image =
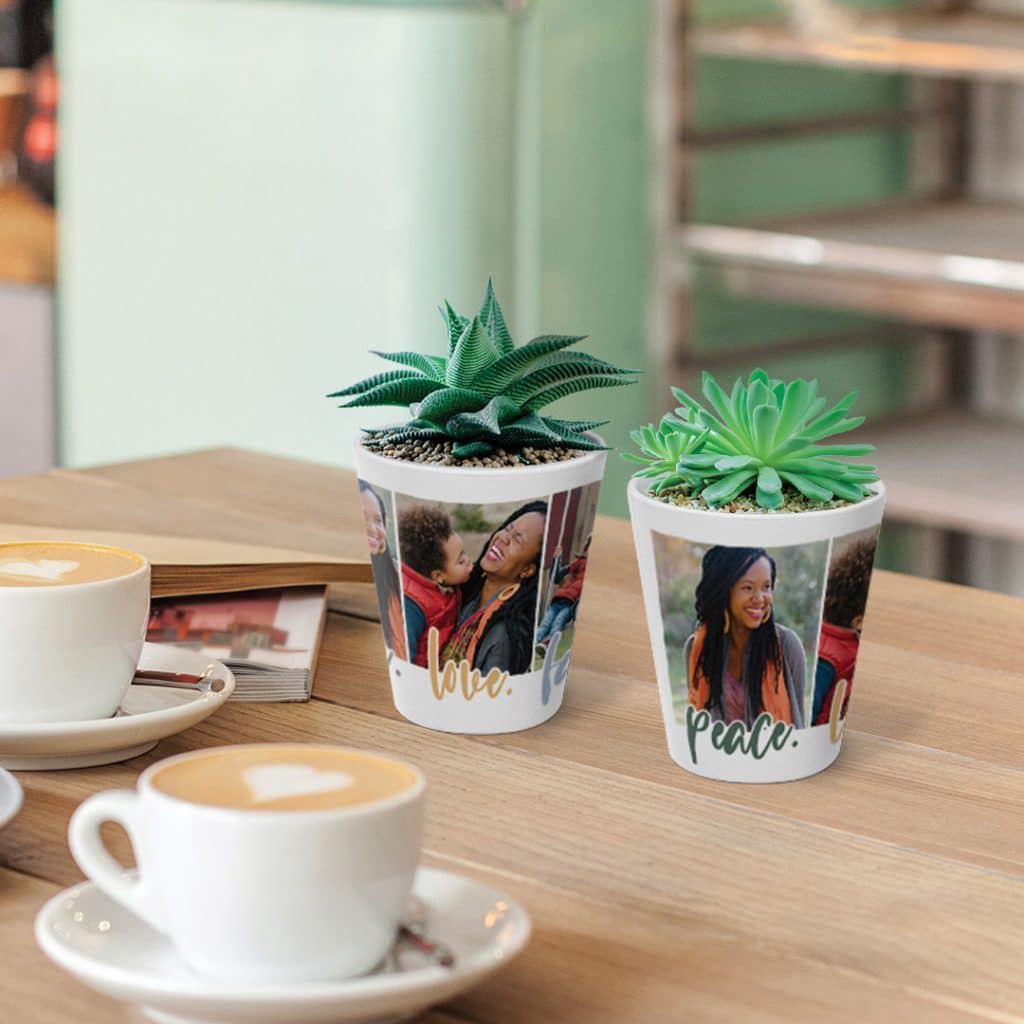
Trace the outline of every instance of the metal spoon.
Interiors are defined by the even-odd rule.
[[[132,685],[158,686],[196,691],[215,693],[221,692],[225,686],[225,681],[218,676],[214,676],[212,668],[202,675],[163,672],[154,670],[136,670]]]
[[[455,967],[456,960],[454,954],[448,946],[429,937],[427,933],[427,913],[425,905],[415,897],[411,897],[405,919],[401,922],[393,945],[388,958],[397,970],[403,969],[400,960],[402,947],[407,946],[428,957],[433,964],[447,968]]]

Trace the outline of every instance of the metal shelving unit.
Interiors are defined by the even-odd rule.
[[[697,52],[708,55],[774,60],[867,70],[898,72],[931,77],[1024,81],[1024,24],[1020,18],[990,13],[954,10],[943,12],[893,12],[852,17],[848,30],[838,34],[812,35],[785,25],[738,25],[695,30],[693,44]]]
[[[947,351],[944,411],[919,413],[886,423],[869,424],[864,438],[878,445],[877,461],[888,485],[887,517],[890,521],[937,527],[951,533],[1024,543],[1024,486],[1007,478],[1006,467],[1022,464],[1024,425],[971,415],[971,332],[1024,333],[1024,206],[976,199],[970,192],[970,82],[1024,82],[1024,18],[955,9],[843,17],[844,28],[824,34],[804,33],[787,24],[692,27],[690,5],[680,0],[659,0],[660,29],[675,45],[661,50],[661,127],[659,266],[656,307],[663,348],[677,367],[689,364],[687,284],[697,266],[729,294],[880,315],[906,322],[909,337],[916,325],[945,332]],[[756,223],[695,223],[687,211],[693,159],[700,146],[846,130],[878,123],[879,117],[842,118],[729,131],[727,140],[693,131],[690,116],[695,54],[790,62],[864,70],[904,72],[927,79],[916,94],[942,98],[940,103],[919,104],[889,120],[915,127],[937,117],[945,123],[945,144],[931,150],[939,175],[903,203]],[[952,537],[943,573],[962,577],[963,544]]]

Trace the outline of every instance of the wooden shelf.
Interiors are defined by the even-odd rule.
[[[56,229],[54,212],[50,207],[36,199],[26,188],[0,189],[0,283],[10,283],[47,286],[54,283],[56,270]]]
[[[709,27],[694,31],[694,46],[700,54],[762,60],[767,59],[865,70],[906,72],[926,76],[1005,80],[1024,80],[1024,18],[977,13],[919,14],[894,12],[886,15],[867,15],[856,19],[849,31],[826,36],[801,33],[786,25],[747,24]]]
[[[887,488],[886,519],[960,531],[1024,543],[1024,478],[1020,471],[1024,440],[1024,424],[985,420],[961,413],[945,413],[873,426],[869,423],[850,437],[877,445],[878,451],[867,459],[877,464]]]
[[[1024,331],[1024,208],[1006,204],[957,201],[942,203],[914,203],[844,214],[794,220],[758,227],[691,224],[680,229],[677,254],[682,264],[694,257],[721,269],[723,285],[732,292],[771,299],[890,315],[910,321],[946,326],[1007,331]]]

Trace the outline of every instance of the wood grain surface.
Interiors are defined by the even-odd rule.
[[[303,705],[234,705],[127,764],[64,772],[17,773],[27,793],[24,808],[0,834],[0,918],[4,1019],[51,1022],[135,1020],[130,1011],[82,988],[38,953],[30,932],[35,911],[58,888],[81,880],[64,841],[68,817],[80,801],[97,790],[131,785],[141,769],[161,757],[198,747],[256,740],[323,740],[393,752],[422,766],[430,780],[426,862],[480,878],[525,902],[537,928],[526,953],[495,978],[424,1019],[434,1022],[887,1021],[1024,1021],[1024,668],[1024,600],[886,573],[875,575],[843,752],[833,768],[802,782],[767,786],[728,785],[686,775],[667,756],[628,522],[601,518],[596,529],[565,704],[550,723],[509,736],[467,737],[429,732],[400,719],[391,702],[371,587],[336,588],[311,702]],[[364,530],[351,473],[244,451],[218,451],[0,482],[0,520],[82,528],[119,529],[272,545],[344,557],[362,553]],[[114,848],[127,858],[123,837],[110,835]]]

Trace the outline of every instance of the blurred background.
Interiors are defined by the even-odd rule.
[[[881,566],[1024,595],[1024,0],[969,3],[884,0],[414,0],[102,0],[0,0],[0,478],[228,444],[348,466],[358,426],[383,422],[388,413],[339,412],[323,395],[378,369],[371,347],[443,351],[446,336],[434,308],[445,297],[459,310],[478,305],[490,272],[517,341],[542,332],[588,332],[594,354],[649,370],[641,386],[567,400],[557,412],[614,415],[607,440],[626,448],[629,430],[673,406],[667,384],[697,388],[701,367],[728,381],[760,364],[776,376],[815,376],[833,400],[855,387],[890,497],[878,555]],[[623,516],[627,465],[612,455],[601,510]]]

